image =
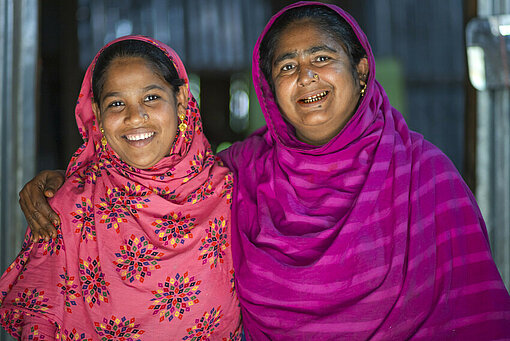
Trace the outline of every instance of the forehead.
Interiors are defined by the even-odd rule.
[[[292,22],[281,31],[276,42],[275,51],[273,59],[277,59],[280,54],[309,48],[315,46],[329,46],[336,49],[345,51],[344,45],[340,38],[336,37],[330,30],[323,29],[318,22],[310,19],[302,19],[297,21]]]
[[[125,84],[129,82],[154,82],[159,83],[163,81],[162,77],[157,73],[147,60],[141,57],[117,57],[111,61],[105,72],[105,80],[104,85],[105,87]]]

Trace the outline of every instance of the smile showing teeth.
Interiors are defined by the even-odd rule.
[[[328,91],[325,91],[313,96],[311,96],[301,100],[302,102],[306,103],[306,104],[315,102],[320,100],[325,97],[328,93]]]
[[[152,132],[151,133],[137,134],[129,135],[125,135],[126,139],[130,141],[137,141],[147,139],[151,137],[156,133]]]

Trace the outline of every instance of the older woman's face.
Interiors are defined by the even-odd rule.
[[[349,58],[341,44],[314,23],[309,21],[300,21],[291,24],[281,32],[277,45],[273,61],[272,75],[275,88],[276,101],[285,119],[295,127],[297,139],[313,145],[323,145],[337,135],[355,111],[360,95],[360,81],[355,78]],[[365,75],[369,72],[366,58],[363,58],[358,66],[356,74]]]
[[[92,107],[100,125],[104,130],[108,143],[123,161],[137,168],[146,169],[153,166],[164,157],[168,155],[176,135],[177,127],[177,110],[184,110],[187,102],[187,97],[182,89],[175,97],[172,87],[160,76],[155,73],[142,58],[129,57],[113,59],[106,72],[104,87],[98,104],[94,103]]]

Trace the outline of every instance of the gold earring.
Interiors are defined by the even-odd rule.
[[[100,128],[100,130],[102,134],[101,142],[103,147],[106,147],[107,143],[107,141],[105,135],[104,135],[105,133],[103,128]]]
[[[367,86],[367,84],[365,83],[362,88],[360,92],[362,98],[364,96]]]
[[[187,124],[184,122],[185,118],[185,113],[179,113],[178,116],[181,121],[181,123],[179,125],[179,130],[181,131],[182,135],[182,137],[185,137],[185,132],[187,128]]]

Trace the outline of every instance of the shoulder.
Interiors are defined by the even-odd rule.
[[[424,177],[427,173],[431,176],[436,176],[445,173],[449,173],[452,178],[457,178],[461,181],[463,181],[461,176],[454,164],[439,148],[424,138],[422,135],[415,132],[411,132],[410,136],[412,144],[411,145],[412,150],[411,150],[413,166],[414,171],[421,173]]]
[[[86,189],[90,183],[95,182],[96,179],[90,175],[77,172],[75,172],[65,179],[65,181],[61,187],[57,191],[53,197],[48,199],[48,202],[54,211],[59,213],[68,209],[83,201],[90,201],[89,197],[92,194]]]
[[[228,168],[236,172],[242,166],[250,163],[255,160],[271,147],[271,144],[268,140],[268,136],[267,126],[264,126],[253,133],[244,140],[236,142],[233,145],[219,153],[218,155]]]

